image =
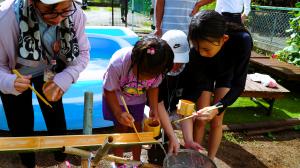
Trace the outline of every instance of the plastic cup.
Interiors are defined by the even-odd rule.
[[[153,120],[149,118],[145,119],[144,120],[144,131],[147,132],[153,132],[154,136],[155,137],[159,136],[160,132],[160,122],[156,120]]]

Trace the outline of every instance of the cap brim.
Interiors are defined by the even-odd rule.
[[[172,62],[177,63],[188,63],[189,61],[189,50],[188,52],[182,53],[174,53],[174,61]]]
[[[72,1],[70,0],[39,0],[43,3],[49,5],[55,4],[66,1]]]

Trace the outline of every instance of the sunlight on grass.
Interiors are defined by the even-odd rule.
[[[101,9],[102,8],[92,6],[88,6],[86,10],[87,11],[100,11]]]
[[[229,132],[224,132],[223,137],[225,139],[230,142],[238,144],[241,144],[243,142],[242,138],[237,135],[233,134],[235,133]]]
[[[214,3],[211,3],[200,8],[200,10],[214,10],[216,5],[216,2],[212,2]]]
[[[240,98],[231,106],[227,109],[224,119],[224,124],[241,123],[246,123],[262,121],[279,120],[292,118],[296,118],[300,117],[300,94],[291,93],[284,98],[276,100],[273,109],[272,115],[268,116],[266,115],[267,111],[259,105],[258,105],[254,102],[249,99],[251,98]],[[263,100],[259,100],[263,105],[268,106]]]
[[[143,21],[143,26],[147,27],[151,26],[152,22],[150,21],[145,21],[144,23]]]
[[[112,12],[112,8],[110,7],[105,7],[104,10],[110,12]]]

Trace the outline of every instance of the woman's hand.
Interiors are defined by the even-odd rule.
[[[199,10],[201,6],[199,2],[197,2],[194,7],[191,13],[190,14],[191,17],[195,15]]]
[[[199,8],[195,6],[192,11],[190,15],[191,17],[195,15],[199,10]]]
[[[205,107],[196,112],[197,116],[196,114],[197,119],[205,121],[209,121],[213,119],[217,114],[218,113],[218,109],[215,109],[214,108],[216,107],[214,106],[207,106],[209,107]],[[214,109],[215,110],[211,110],[213,109]]]
[[[28,89],[30,85],[31,81],[30,80],[32,76],[31,75],[27,75],[29,76],[17,77],[14,82],[14,87],[18,92],[22,93]]]
[[[180,145],[177,139],[175,138],[177,137],[173,137],[169,139],[168,152],[168,154],[175,154],[176,155],[177,154],[180,147]]]
[[[45,96],[48,101],[56,102],[57,101],[61,98],[64,93],[62,89],[57,85],[56,84],[55,82],[51,81],[50,82],[46,82],[43,87],[43,92]]]
[[[129,114],[126,112],[122,112],[120,115],[116,116],[117,119],[119,123],[125,126],[132,127],[132,123],[134,122],[134,119],[131,114]]]
[[[160,28],[156,28],[154,32],[154,35],[158,37],[162,37],[162,29]]]

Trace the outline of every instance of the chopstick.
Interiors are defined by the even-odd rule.
[[[178,123],[185,120],[189,119],[197,115],[198,114],[192,114],[192,115],[176,120],[175,120],[172,122],[173,124]],[[222,105],[218,106],[216,106],[209,109],[204,112],[208,112],[216,109],[221,108],[224,106]]]
[[[49,102],[43,98],[30,84],[29,87],[42,101],[47,105],[52,108],[53,107],[49,104],[51,103],[47,103]],[[18,76],[18,77],[23,78],[23,76],[15,69],[11,71]]]
[[[124,106],[127,113],[130,114],[127,106],[124,98],[121,94],[120,97],[120,98]],[[140,142],[141,140],[141,139],[135,126],[134,122],[131,123],[136,134],[139,140]]]

